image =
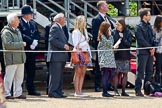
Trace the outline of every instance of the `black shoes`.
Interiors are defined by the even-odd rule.
[[[12,96],[6,96],[6,99],[14,99],[14,97]]]
[[[101,90],[98,86],[96,89],[95,87],[95,92],[101,92]]]
[[[122,92],[121,95],[122,96],[129,96],[126,92]]]
[[[108,93],[102,93],[102,96],[105,97],[113,97],[115,96]]]
[[[26,99],[26,95],[21,95],[17,97],[14,98],[19,99]]]
[[[53,98],[66,98],[68,96],[62,95],[48,95],[48,97]]]
[[[41,95],[39,92],[35,91],[33,92],[29,92],[28,95],[39,96]]]
[[[26,99],[26,95],[21,95],[17,97],[10,96],[6,96],[6,99]]]
[[[135,95],[137,96],[144,97],[143,93],[141,92],[136,92]]]

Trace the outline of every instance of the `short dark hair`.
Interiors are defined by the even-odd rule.
[[[101,0],[97,2],[97,7],[99,11],[100,9],[105,2],[106,4],[106,1],[105,0]]]
[[[143,19],[144,16],[148,14],[148,11],[149,13],[151,9],[149,8],[141,8],[138,13],[141,19]]]

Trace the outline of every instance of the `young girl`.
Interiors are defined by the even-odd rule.
[[[86,25],[86,21],[84,16],[82,15],[81,15],[77,17],[75,23],[74,27],[74,31],[72,33],[72,39],[74,47],[74,50],[79,51],[85,51],[89,52],[90,57],[91,59],[90,47],[88,41],[89,43],[89,40],[86,29],[85,30]],[[75,93],[74,96],[81,97],[87,96],[87,95],[82,93],[82,89],[85,73],[86,73],[87,65],[88,65],[90,64],[85,64],[82,62],[78,63],[80,64],[74,65],[75,69],[75,72],[73,80],[74,82]]]
[[[113,45],[114,41],[112,35],[111,37],[110,25],[109,23],[104,21],[104,22],[101,23],[99,30],[98,41],[99,39],[98,50],[110,50],[108,51],[99,51],[98,54],[98,58],[102,76],[103,93],[102,94],[103,97],[112,97],[114,96],[110,94],[106,91],[108,91],[108,87],[110,86],[110,82],[114,76],[115,72],[116,65],[114,56],[114,52],[112,51],[113,47]]]

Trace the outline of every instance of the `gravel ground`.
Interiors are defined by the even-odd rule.
[[[27,99],[25,100],[16,99],[12,100],[7,100],[6,104],[7,108],[162,108],[162,98],[152,97],[144,96],[146,97],[136,97],[133,89],[127,89],[127,93],[131,95],[128,97],[119,96],[115,97],[110,97],[106,98],[101,96],[101,92],[93,92],[93,90],[92,89],[83,90],[85,91],[83,92],[90,96],[88,97],[83,98],[75,97],[73,96],[74,92],[74,90],[64,90],[65,95],[69,96],[66,98],[60,99],[52,98],[48,98],[47,95],[43,95],[39,97],[27,95]],[[45,94],[43,91],[42,94]],[[112,93],[114,92],[109,92]]]

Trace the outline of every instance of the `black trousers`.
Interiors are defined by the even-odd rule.
[[[99,64],[98,59],[98,53],[96,51],[96,57],[95,68],[93,69],[95,76],[95,89],[98,88],[100,88],[101,84],[101,73]]]
[[[153,74],[153,57],[148,54],[146,55],[144,55],[140,54],[142,55],[137,55],[137,70],[135,84],[135,90],[136,92],[140,92],[141,91],[142,81],[143,75],[144,77],[144,84],[145,86],[145,82],[153,80],[151,78]]]
[[[34,80],[35,76],[35,71],[36,63],[35,65],[36,62],[35,61],[36,53],[29,53],[31,52],[28,53],[27,51],[26,56],[26,58],[27,56],[25,65],[26,79],[26,87],[28,91],[28,93],[32,93],[35,92]]]
[[[155,77],[155,82],[160,83],[162,83],[162,53],[155,53],[156,60],[155,63],[156,68]]]
[[[63,78],[63,72],[66,62],[49,62],[49,83],[48,94],[49,96],[60,95],[62,94],[62,90]]]

